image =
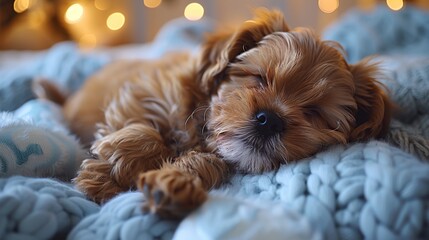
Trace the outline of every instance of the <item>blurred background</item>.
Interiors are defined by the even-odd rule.
[[[255,7],[277,8],[283,11],[290,27],[304,26],[313,28],[320,33],[324,28],[337,19],[345,12],[352,8],[358,8],[370,10],[378,4],[385,4],[393,11],[400,11],[409,4],[425,9],[429,9],[429,0],[416,0],[412,1],[398,0],[303,0],[299,1],[291,0],[120,0],[0,0],[0,50],[36,50],[45,49],[60,41],[76,41],[80,47],[87,49],[133,43],[143,43],[152,41],[161,27],[170,20],[181,17],[185,17],[191,21],[202,21],[206,19],[214,20],[220,26],[234,25],[250,18]]]

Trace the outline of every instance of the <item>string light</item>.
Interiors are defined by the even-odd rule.
[[[318,0],[318,5],[321,11],[325,13],[331,13],[335,11],[339,6],[339,0]]]
[[[118,12],[114,12],[116,13],[112,13],[107,19],[106,24],[109,29],[114,31],[118,30],[122,28],[125,22],[125,17],[122,13]]]
[[[18,13],[21,13],[27,10],[30,6],[30,0],[15,0],[14,3],[14,11]]]
[[[404,4],[403,0],[386,0],[386,2],[389,8],[395,11],[397,11],[401,9],[402,9],[402,8]]]
[[[69,7],[66,11],[65,16],[65,21],[70,24],[76,23],[77,22],[82,18],[84,11],[83,6],[77,3],[70,6]]]
[[[204,15],[204,9],[202,5],[198,3],[191,3],[187,5],[184,11],[184,15],[188,20],[195,21],[200,20]]]
[[[159,6],[162,2],[162,0],[144,0],[143,2],[146,7],[151,8],[155,8]]]

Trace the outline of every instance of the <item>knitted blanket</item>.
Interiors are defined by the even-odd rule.
[[[377,60],[381,61],[386,77],[383,81],[389,89],[392,99],[403,108],[403,115],[393,121],[387,142],[373,141],[333,147],[304,160],[281,166],[278,170],[259,175],[237,174],[220,189],[212,191],[207,202],[200,208],[182,221],[169,221],[141,212],[141,206],[145,199],[140,192],[125,192],[102,206],[98,206],[85,198],[66,181],[76,173],[76,166],[70,163],[78,163],[85,157],[85,153],[69,133],[58,107],[37,99],[18,106],[16,111],[0,114],[0,164],[0,170],[7,169],[0,178],[0,239],[235,239],[429,239],[429,166],[424,160],[429,158],[426,150],[429,127],[429,51],[414,55],[409,44],[395,44],[382,50],[377,49],[370,53],[384,53]],[[428,14],[412,8],[407,8],[393,17],[387,9],[378,9],[372,13],[352,12],[329,31],[341,33],[336,40],[348,46],[348,54],[358,59],[368,54],[361,46],[377,40],[385,26],[376,21],[366,22],[365,16],[383,20],[405,16],[414,23],[429,22]],[[351,24],[359,25],[366,35],[351,44],[343,39],[354,39],[345,36]],[[88,62],[99,63],[99,56],[85,56]],[[400,37],[404,28],[398,25],[393,31]],[[10,88],[6,90],[1,88],[17,99],[23,96],[13,94]],[[427,32],[415,35],[415,39],[422,39]],[[28,177],[9,177],[12,175],[24,175]],[[70,74],[81,69],[77,67]],[[58,181],[51,178],[63,179]]]
[[[429,26],[428,22],[429,16],[429,12],[415,8],[411,6],[407,6],[399,11],[392,11],[385,6],[380,6],[369,12],[356,10],[352,10],[348,12],[338,21],[324,31],[323,37],[328,40],[334,40],[341,43],[347,53],[348,61],[353,63],[358,61],[367,56],[375,54],[392,55],[414,55],[427,56],[429,53]]]
[[[72,228],[86,216],[100,211],[98,205],[85,199],[82,193],[74,189],[67,184],[49,179],[26,178],[20,176],[16,176],[9,178],[0,178],[0,239],[65,239]]]

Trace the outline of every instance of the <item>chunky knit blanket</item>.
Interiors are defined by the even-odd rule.
[[[344,44],[351,59],[359,59],[372,53],[384,53],[375,61],[380,61],[386,77],[383,81],[389,89],[392,98],[403,110],[403,114],[393,121],[388,139],[333,147],[304,160],[281,166],[278,170],[259,175],[237,174],[220,189],[212,191],[207,202],[196,211],[182,221],[169,221],[141,212],[141,206],[145,199],[139,192],[125,192],[100,207],[88,200],[67,181],[76,174],[77,166],[86,155],[68,131],[58,107],[51,103],[39,100],[22,100],[25,96],[15,94],[10,85],[0,85],[0,91],[26,103],[0,115],[0,239],[224,239],[429,239],[429,169],[427,152],[429,128],[429,52],[419,45],[418,56],[411,50],[413,44],[394,44],[382,50],[374,48],[374,52],[366,52],[359,47],[378,40],[385,29],[382,22],[400,19],[409,21],[409,26],[429,22],[428,14],[413,8],[407,8],[395,15],[382,7],[371,13],[352,12],[327,31],[341,33],[330,38]],[[100,55],[82,55],[68,45],[66,50],[59,46],[50,50],[56,54],[59,48],[64,53],[86,58],[87,66],[100,66]],[[365,34],[365,38],[346,37],[351,26]],[[390,29],[400,38],[410,30],[399,25]],[[429,31],[423,31],[413,37],[420,42]],[[67,67],[67,60],[76,58],[61,58],[57,60]],[[76,69],[69,71],[72,77],[74,70],[82,74],[82,69],[75,64]],[[422,24],[421,30],[427,28],[428,24]],[[39,59],[38,66],[46,63]],[[369,17],[376,20],[367,21]]]
[[[404,54],[426,56],[429,54],[428,50],[429,46],[429,26],[428,22],[429,16],[429,12],[408,6],[400,11],[392,11],[388,8],[384,6],[379,6],[371,12],[352,10],[347,13],[338,21],[323,32],[323,38],[340,42],[347,52],[349,62],[356,62],[367,56],[375,54],[400,55]]]

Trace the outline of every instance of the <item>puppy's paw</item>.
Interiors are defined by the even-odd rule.
[[[146,198],[146,201],[143,207],[143,211],[153,213],[163,217],[172,219],[177,218],[181,219],[201,205],[207,199],[207,192],[203,187],[201,182],[198,178],[175,169],[162,169],[147,172],[140,175],[137,184],[138,188],[142,191]]]
[[[86,159],[82,164],[78,175],[73,181],[78,189],[87,195],[89,198],[98,203],[103,203],[107,201],[119,193],[128,190],[126,188],[119,186],[117,182],[113,179],[111,175],[112,169],[112,165],[106,161],[94,159]]]

